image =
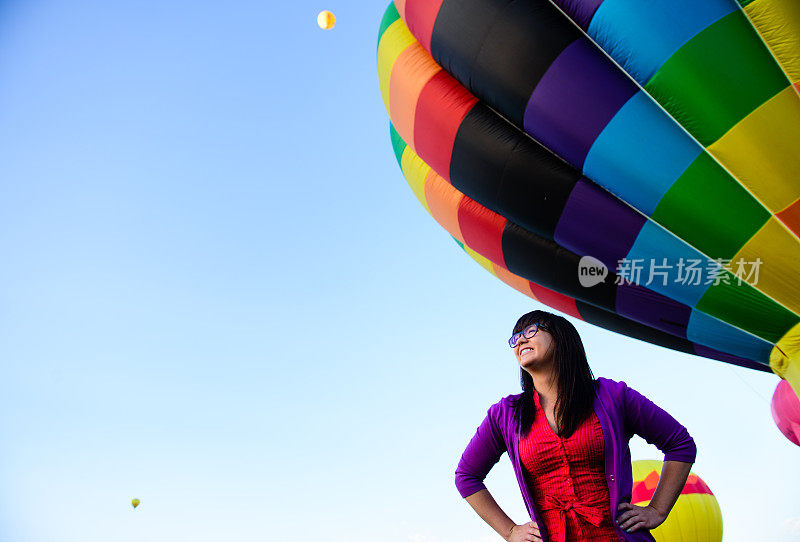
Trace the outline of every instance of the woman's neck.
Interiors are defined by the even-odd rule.
[[[551,372],[541,373],[535,373],[537,372],[531,374],[536,392],[538,391],[540,403],[544,409],[555,402],[558,394],[557,383],[555,380],[554,376]]]

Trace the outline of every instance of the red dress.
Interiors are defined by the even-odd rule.
[[[538,392],[533,392],[536,409],[531,431],[519,444],[520,457],[533,491],[535,502],[552,540],[564,542],[616,542],[618,538],[611,522],[609,491],[605,480],[604,465],[604,440],[601,426],[595,412],[567,439],[560,438],[550,427],[539,401]]]

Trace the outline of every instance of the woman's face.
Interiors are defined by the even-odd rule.
[[[543,327],[539,327],[535,334],[531,338],[526,338],[526,335],[530,336],[535,327],[528,326],[519,337],[518,341],[514,347],[514,352],[521,367],[531,369],[542,366],[551,361],[552,351],[555,346],[552,335]]]

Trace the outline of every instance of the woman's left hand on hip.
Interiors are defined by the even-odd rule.
[[[628,532],[634,532],[641,529],[651,529],[657,527],[667,518],[650,505],[642,507],[625,502],[621,502],[618,507],[618,514],[616,522],[622,528]]]

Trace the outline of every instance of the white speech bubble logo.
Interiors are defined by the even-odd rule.
[[[578,268],[580,284],[584,287],[591,287],[604,281],[605,278],[608,274],[608,269],[603,262],[591,256],[584,256],[580,259]]]

